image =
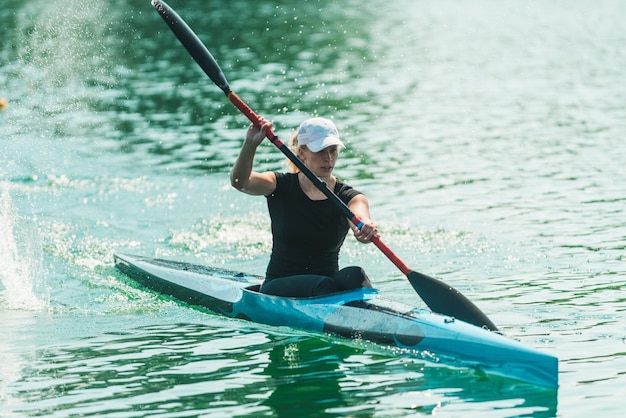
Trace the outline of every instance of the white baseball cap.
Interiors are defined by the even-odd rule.
[[[298,146],[305,145],[313,152],[319,152],[330,146],[336,145],[345,148],[344,144],[340,140],[338,131],[334,123],[329,119],[318,117],[305,120],[299,127],[297,132]]]

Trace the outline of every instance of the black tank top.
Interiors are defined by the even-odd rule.
[[[316,274],[328,276],[338,271],[339,252],[349,229],[349,222],[343,214],[330,199],[318,200],[311,200],[300,187],[297,173],[276,173],[276,189],[267,199],[273,237],[273,245],[272,252],[266,273],[266,280],[282,277],[305,274]],[[354,197],[362,193],[337,180],[333,191],[346,205]]]

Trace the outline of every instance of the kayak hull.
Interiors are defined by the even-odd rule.
[[[222,315],[274,326],[285,326],[323,333],[329,333],[351,339],[360,339],[422,353],[428,353],[443,362],[477,369],[493,374],[551,388],[558,388],[558,359],[552,356],[501,335],[456,319],[386,299],[380,296],[375,289],[358,289],[319,297],[305,298],[288,298],[262,294],[257,291],[264,277],[215,268],[180,262],[127,255],[115,255],[115,267],[144,287],[161,294],[167,295],[194,306],[203,307]]]

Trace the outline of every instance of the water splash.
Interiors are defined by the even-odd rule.
[[[0,197],[0,281],[5,290],[0,293],[0,304],[4,305],[10,309],[24,309],[33,310],[45,308],[46,303],[35,295],[43,280],[42,253],[37,227],[33,220],[21,217],[14,206],[8,189],[3,187]]]

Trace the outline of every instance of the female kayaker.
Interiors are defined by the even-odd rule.
[[[362,268],[354,266],[339,270],[338,263],[340,249],[350,228],[358,242],[367,243],[380,235],[377,226],[371,221],[368,201],[365,195],[340,181],[332,174],[340,149],[345,147],[332,120],[317,117],[308,119],[301,124],[292,140],[293,151],[304,164],[330,188],[364,223],[360,230],[348,220],[336,206],[301,172],[292,164],[290,173],[253,171],[253,163],[256,150],[265,137],[266,130],[272,128],[272,124],[263,118],[260,129],[252,125],[248,128],[243,145],[231,172],[231,185],[246,194],[266,196],[273,238],[272,251],[261,292],[280,296],[303,297],[317,296],[360,287],[371,287],[370,281]]]

